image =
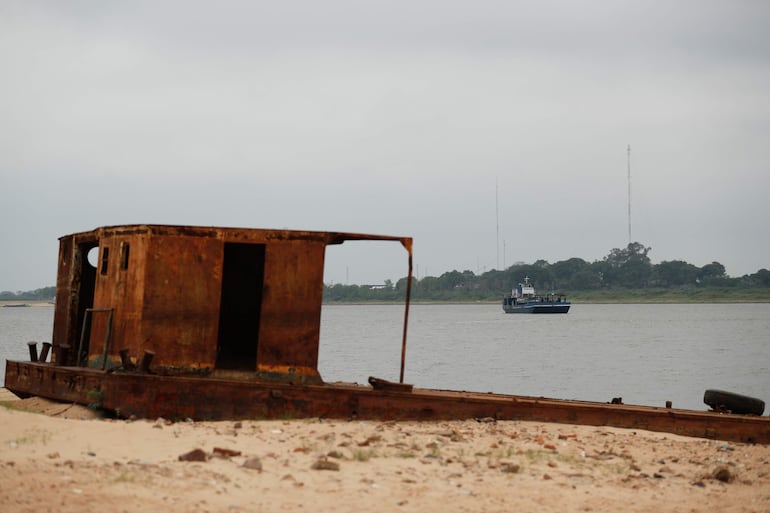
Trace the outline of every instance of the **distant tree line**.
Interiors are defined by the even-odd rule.
[[[589,262],[577,257],[552,263],[542,260],[529,264],[517,263],[504,270],[493,270],[477,275],[468,270],[447,272],[438,277],[426,276],[420,279],[413,277],[411,298],[417,301],[496,301],[527,277],[539,293],[556,292],[568,294],[605,290],[685,289],[695,290],[709,288],[738,289],[770,288],[770,271],[764,268],[753,274],[735,278],[727,276],[723,265],[716,261],[701,267],[679,260],[664,261],[653,265],[648,255],[651,249],[635,241],[622,249],[615,248],[601,260]],[[390,280],[374,285],[324,285],[324,302],[402,301],[405,297],[407,281],[405,276],[394,283]],[[52,300],[55,296],[55,286],[25,292],[0,291],[0,301],[38,300]]]
[[[4,291],[0,292],[0,301],[17,301],[21,300],[38,301],[45,301],[54,300],[56,287],[52,286],[38,289],[31,291],[16,291],[18,292]]]
[[[470,271],[450,271],[437,277],[427,276],[418,280],[413,277],[411,298],[415,300],[458,301],[484,301],[501,299],[503,293],[510,290],[527,277],[539,293],[556,292],[569,294],[604,289],[621,290],[691,288],[743,288],[770,287],[770,271],[762,269],[753,274],[735,278],[727,276],[723,265],[716,261],[701,267],[679,260],[664,261],[658,264],[652,264],[649,255],[651,248],[635,242],[622,249],[616,248],[601,260],[588,262],[580,258],[572,258],[552,263],[542,260],[529,264],[517,263],[504,270],[493,270],[477,275]],[[324,301],[329,302],[385,301],[401,301],[405,297],[406,277],[394,283],[387,279],[383,286],[333,284],[324,287]]]

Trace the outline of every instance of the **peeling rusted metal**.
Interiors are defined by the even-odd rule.
[[[331,232],[147,225],[106,227],[60,238],[59,259],[51,362],[38,358],[36,346],[30,345],[30,362],[7,361],[5,387],[20,396],[34,395],[97,406],[127,417],[193,418],[197,420],[308,417],[435,420],[479,418],[571,423],[663,431],[690,436],[770,444],[770,418],[728,414],[625,405],[619,397],[613,404],[453,391],[418,389],[403,382],[412,276],[412,238]],[[317,369],[325,247],[350,240],[399,241],[408,252],[408,273],[399,383],[370,378],[371,386],[323,382]],[[89,265],[86,253],[96,247],[99,251],[98,266]]]

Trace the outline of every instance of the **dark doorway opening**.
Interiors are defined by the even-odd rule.
[[[224,369],[255,371],[257,353],[265,259],[265,244],[225,243],[224,251],[217,359],[216,368]]]
[[[73,363],[78,366],[85,366],[88,358],[91,334],[91,322],[84,324],[84,319],[86,315],[86,310],[93,308],[97,271],[99,248],[97,241],[78,244],[75,260],[77,266],[72,287],[77,291],[77,315],[74,325],[71,326],[69,338],[74,356],[74,362],[65,362],[64,365]]]

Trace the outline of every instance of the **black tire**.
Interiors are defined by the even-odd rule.
[[[762,415],[764,411],[765,405],[764,401],[756,398],[730,392],[719,390],[709,389],[704,392],[704,403],[708,405],[713,409],[717,411],[725,411],[738,414],[745,414]]]

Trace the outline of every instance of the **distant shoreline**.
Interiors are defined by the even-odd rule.
[[[48,301],[32,300],[0,300],[0,307],[12,306],[25,307],[51,307],[55,306],[54,303]]]
[[[663,300],[634,298],[625,300],[621,299],[598,299],[572,300],[573,306],[585,305],[636,304],[642,305],[653,304],[669,305],[678,304],[765,304],[770,303],[770,299],[735,299],[731,298],[723,300],[705,299],[675,299]],[[445,301],[435,300],[412,300],[409,304],[422,306],[431,305],[479,305],[494,306],[498,305],[499,301],[486,300],[470,301],[449,300]],[[357,301],[353,302],[324,302],[322,306],[329,306],[404,305],[404,301]],[[7,306],[28,307],[55,307],[54,303],[47,301],[32,300],[28,301],[22,301],[1,300],[0,309]]]

